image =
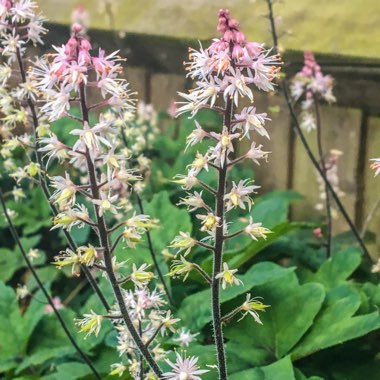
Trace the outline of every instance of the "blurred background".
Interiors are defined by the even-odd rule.
[[[338,101],[332,106],[321,107],[324,150],[337,149],[343,153],[339,163],[340,190],[344,193],[342,200],[357,226],[375,232],[380,229],[380,209],[379,205],[380,183],[369,168],[369,159],[380,156],[380,2],[376,0],[288,0],[274,2],[274,6],[284,64],[284,72],[289,78],[303,66],[303,50],[313,51],[325,74],[331,74],[336,82],[334,93]],[[73,18],[80,17],[88,23],[90,36],[109,51],[121,48],[121,55],[128,57],[127,75],[133,89],[138,91],[140,99],[147,103],[152,103],[157,110],[166,110],[174,99],[178,99],[176,93],[190,87],[191,83],[186,80],[182,62],[187,59],[188,46],[197,47],[202,42],[218,36],[216,30],[217,12],[220,7],[228,7],[235,18],[239,19],[243,30],[250,40],[266,43],[269,48],[272,43],[266,0],[234,1],[197,0],[182,2],[176,0],[144,1],[118,0],[89,0],[79,2],[75,0],[38,0],[40,8],[48,18],[50,31],[45,44],[45,49],[50,49],[52,44],[64,43],[69,33],[68,25]],[[319,191],[316,173],[292,129],[286,105],[281,95],[269,96],[263,93],[257,93],[255,102],[259,112],[268,112],[272,120],[269,124],[271,141],[260,141],[271,154],[268,164],[255,169],[258,183],[263,186],[261,193],[271,190],[294,189],[303,195],[304,199],[292,208],[292,219],[320,218],[321,214],[315,207],[319,199]],[[348,230],[344,220],[339,215],[334,223],[335,233]],[[377,259],[380,245],[374,241],[371,247],[371,254]],[[315,131],[307,135],[311,145],[316,152]]]

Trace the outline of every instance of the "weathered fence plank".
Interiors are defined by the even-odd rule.
[[[186,80],[184,75],[178,75],[154,74],[152,77],[152,82],[151,86],[152,90],[152,102],[157,110],[166,110],[173,99],[179,100],[177,93],[177,91],[183,91],[185,87]]]
[[[344,109],[336,107],[323,106],[321,109],[321,115],[323,146],[324,152],[328,153],[330,149],[337,149],[343,152],[343,156],[340,158],[339,167],[340,189],[345,192],[345,196],[341,199],[351,217],[354,218],[356,191],[356,172],[359,146],[360,124],[360,111],[353,109]],[[316,218],[325,216],[325,211],[318,212],[315,207],[319,200],[319,191],[316,172],[306,154],[298,139],[295,147],[293,179],[293,188],[305,196],[305,200],[294,206],[293,215],[296,219],[304,219],[312,216]],[[334,231],[339,232],[348,229],[342,217],[338,217],[334,222]],[[317,156],[316,132],[314,130],[306,136],[314,152]]]

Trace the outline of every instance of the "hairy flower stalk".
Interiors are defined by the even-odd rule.
[[[122,292],[114,272],[113,267],[112,258],[105,219],[101,214],[99,205],[95,204],[95,209],[99,239],[101,246],[104,250],[104,261],[107,273],[125,323],[133,339],[141,353],[155,373],[160,377],[161,371],[157,364],[142,340],[130,317],[124,300]],[[92,196],[94,200],[102,200],[99,191],[99,184],[97,179],[97,175],[93,160],[88,146],[86,145],[85,155],[88,171],[91,188]],[[82,82],[79,87],[80,93],[80,102],[83,120],[83,125],[89,124],[89,117],[86,100],[85,84]]]
[[[40,132],[45,122],[38,114],[38,110],[36,105],[37,97],[37,91],[35,87],[35,83],[27,71],[23,62],[23,58],[27,51],[26,46],[27,43],[42,44],[42,36],[48,31],[43,27],[44,17],[36,13],[37,5],[34,1],[12,0],[7,0],[3,2],[3,12],[1,16],[4,27],[1,32],[1,42],[3,46],[8,45],[9,41],[13,39],[12,50],[9,46],[1,52],[3,57],[7,59],[8,63],[16,62],[19,72],[12,71],[10,66],[4,64],[1,71],[3,75],[2,80],[3,86],[7,86],[5,90],[10,92],[6,95],[12,97],[15,107],[10,107],[2,108],[2,112],[6,114],[6,119],[13,120],[10,116],[16,112],[19,114],[25,114],[25,118],[17,120],[32,125],[34,137],[33,145],[30,145],[34,154],[35,162],[29,164],[38,169],[34,176],[29,169],[29,177],[38,177],[38,183],[41,187],[46,199],[49,200],[50,194],[47,183],[45,166],[40,148]],[[81,268],[90,284],[106,309],[110,308],[108,304],[91,273],[86,266],[82,266]],[[4,136],[4,130],[9,129],[5,133],[9,138],[8,143],[15,142],[18,138],[11,133],[14,126],[14,121],[4,124],[2,133]],[[69,232],[65,229],[64,234],[72,249],[76,249],[75,243]],[[54,204],[49,203],[52,213],[56,218],[58,211]],[[16,86],[12,81],[12,86],[8,83],[11,76],[17,76]],[[22,178],[28,178],[28,175],[24,176],[21,170]],[[24,145],[27,150],[29,145]]]
[[[133,282],[138,288],[147,286],[153,275],[145,270],[145,265],[139,268],[133,267],[132,273],[123,280],[118,272],[125,267],[125,262],[117,262],[115,251],[120,242],[124,241],[128,247],[133,248],[141,241],[141,235],[156,224],[146,215],[134,215],[111,228],[108,221],[125,218],[125,213],[131,211],[130,206],[121,201],[121,197],[126,199],[141,176],[127,166],[128,157],[118,149],[115,129],[125,113],[133,111],[135,102],[132,98],[127,82],[119,77],[122,70],[121,60],[115,52],[107,56],[100,48],[97,56],[91,53],[91,45],[79,24],[73,24],[72,35],[67,44],[55,50],[57,52],[37,61],[32,73],[38,89],[44,96],[45,103],[40,110],[48,120],[53,121],[65,116],[81,123],[81,127],[70,132],[78,139],[72,147],[59,142],[52,131],[49,138],[42,140],[46,145],[41,148],[47,154],[67,161],[81,173],[81,184],[77,184],[68,172],[63,176],[53,177],[51,183],[56,189],[50,199],[59,208],[60,213],[57,217],[57,225],[67,230],[77,222],[89,225],[97,235],[99,246],[95,247],[91,245],[63,252],[55,259],[57,267],[72,266],[74,272],[79,264],[88,266],[104,272],[112,287],[116,301],[117,316],[102,316],[92,312],[77,322],[83,332],[99,334],[103,318],[112,318],[119,328],[125,328],[135,349],[148,364],[157,377],[161,377],[161,372],[156,360],[136,327],[136,322],[128,309],[128,296],[120,285],[125,282]],[[100,104],[88,105],[87,92],[97,88],[103,100]],[[95,126],[90,120],[90,110],[104,110]],[[70,111],[73,103],[80,103],[81,117],[74,116]],[[81,201],[79,196],[84,197],[93,207],[94,218]],[[164,321],[163,317],[158,314],[156,319]],[[60,150],[64,150],[66,154],[57,155]],[[126,212],[119,212],[123,207]],[[111,238],[117,233],[117,238]]]
[[[335,102],[335,98],[332,93],[333,85],[333,78],[328,75],[323,75],[320,67],[316,61],[313,53],[306,51],[304,54],[304,66],[301,71],[295,75],[291,82],[290,91],[294,101],[301,101],[301,127],[308,132],[316,128],[316,134],[320,166],[323,173],[327,178],[327,168],[325,155],[322,144],[322,132],[319,102],[324,100],[330,103]],[[325,194],[326,212],[327,237],[326,241],[327,257],[330,257],[331,253],[332,225],[332,215],[330,193],[327,185],[325,183],[324,190]],[[312,109],[314,106],[314,114]]]
[[[197,51],[190,48],[190,61],[187,65],[188,76],[196,80],[197,87],[187,94],[179,93],[186,101],[179,102],[178,115],[189,111],[194,118],[200,109],[205,108],[213,109],[223,114],[223,127],[218,131],[207,131],[195,120],[196,128],[188,137],[187,146],[193,146],[207,139],[214,143],[205,154],[198,152],[192,164],[188,166],[188,176],[177,176],[178,180],[174,181],[179,184],[186,190],[190,190],[195,186],[201,186],[215,197],[214,209],[202,200],[202,192],[188,193],[188,197],[182,199],[179,204],[186,205],[190,211],[206,212],[195,215],[201,222],[200,231],[208,235],[200,241],[191,238],[190,234],[183,232],[173,240],[171,247],[185,252],[185,256],[189,254],[192,248],[197,245],[209,249],[213,254],[213,265],[212,274],[200,273],[205,279],[210,278],[214,337],[217,353],[219,378],[223,380],[227,379],[227,368],[222,327],[222,319],[220,307],[220,287],[240,285],[241,281],[234,276],[238,269],[230,269],[227,263],[223,261],[223,249],[225,240],[239,235],[243,233],[249,235],[254,239],[265,238],[270,231],[251,219],[249,224],[244,229],[228,234],[228,228],[232,221],[227,221],[227,213],[235,209],[249,210],[252,203],[250,196],[259,186],[251,185],[249,179],[230,184],[228,180],[228,172],[230,168],[246,159],[251,160],[256,163],[261,159],[266,158],[268,154],[253,142],[248,152],[241,157],[233,158],[236,143],[244,138],[250,139],[250,132],[254,131],[263,136],[270,138],[264,126],[267,118],[265,113],[259,114],[253,106],[244,108],[238,112],[240,98],[247,98],[250,102],[254,101],[253,85],[263,91],[271,91],[281,63],[279,56],[270,54],[261,44],[247,41],[244,33],[240,29],[238,21],[230,17],[229,11],[222,9],[219,13],[218,30],[223,37],[214,40],[210,47]],[[213,167],[218,177],[218,187],[214,189],[196,177],[200,172]],[[189,262],[182,257],[170,273],[175,276],[186,274],[193,269],[197,269],[196,264]],[[220,97],[224,103],[223,107],[215,105]],[[203,243],[210,240],[213,244]]]

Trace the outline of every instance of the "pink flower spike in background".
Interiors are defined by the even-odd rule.
[[[292,78],[290,86],[290,92],[292,97],[295,102],[301,101],[301,127],[308,132],[312,130],[316,129],[316,122],[313,110],[316,101],[325,101],[330,104],[336,101],[332,91],[333,90],[334,82],[333,78],[329,75],[324,75],[312,52],[306,51],[304,53],[304,67]]]
[[[60,297],[56,296],[54,297],[52,297],[52,299],[54,306],[56,310],[59,310],[64,308],[64,306],[61,301]],[[45,306],[45,312],[46,314],[50,314],[54,313],[53,307],[49,304]]]

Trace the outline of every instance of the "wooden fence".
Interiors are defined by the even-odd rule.
[[[362,228],[371,210],[380,197],[380,178],[375,178],[369,168],[369,158],[380,157],[380,60],[371,60],[335,55],[317,55],[316,56],[325,74],[331,74],[336,80],[335,94],[338,102],[332,106],[321,106],[324,151],[338,149],[344,152],[339,166],[340,187],[346,194],[341,200],[358,227]],[[123,40],[111,32],[93,30],[90,34],[91,38],[109,51],[121,49],[121,54],[128,57],[127,75],[133,89],[139,91],[139,98],[154,105],[158,110],[167,108],[171,100],[177,98],[176,91],[182,91],[191,84],[184,77],[183,61],[187,59],[187,50],[189,46],[197,47],[199,42],[192,40],[180,40],[164,37],[136,34],[128,34]],[[272,152],[268,164],[263,164],[256,170],[258,183],[263,186],[262,191],[277,189],[294,189],[304,195],[304,200],[293,207],[292,218],[301,219],[321,216],[314,208],[319,198],[316,173],[305,152],[292,130],[288,109],[281,95],[272,96],[259,92],[256,96],[256,105],[260,111],[265,112],[269,106],[279,106],[280,111],[273,116],[269,126],[271,141],[263,141],[265,149]],[[303,65],[303,53],[291,51],[284,54],[284,71],[289,78]],[[50,25],[50,31],[46,47],[63,44],[68,36],[68,27],[60,25]],[[380,228],[380,207],[367,225],[370,230],[377,233]],[[349,229],[341,216],[334,223],[335,233]],[[374,257],[379,257],[380,238],[377,243],[369,247]],[[315,132],[311,132],[307,138],[316,153]]]

